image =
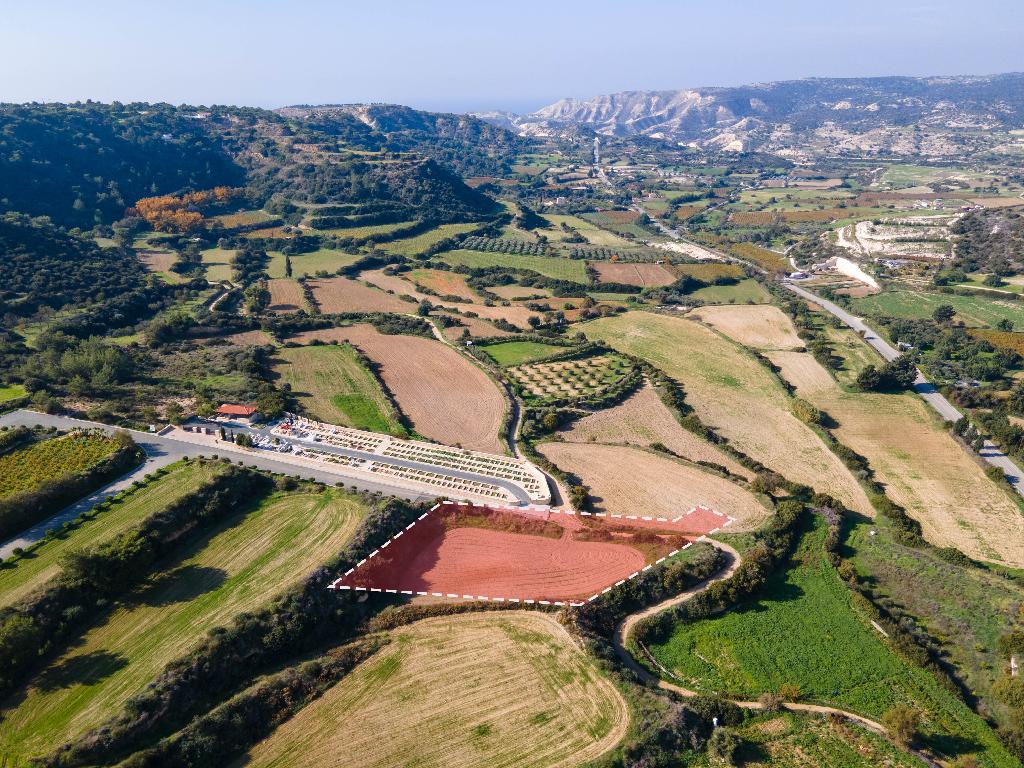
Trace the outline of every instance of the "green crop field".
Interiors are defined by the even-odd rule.
[[[885,643],[854,603],[852,594],[826,559],[823,544],[826,525],[817,519],[813,529],[804,534],[790,570],[773,575],[759,597],[744,603],[720,617],[677,625],[668,640],[649,646],[654,658],[687,687],[748,700],[786,685],[798,685],[805,699],[834,705],[878,719],[893,705],[910,704],[922,711],[924,742],[941,754],[944,746],[961,739],[976,744],[984,765],[1016,766],[983,720],[943,687],[924,669],[904,663]]]
[[[190,543],[175,561],[165,563],[162,571],[146,585],[138,589],[110,613],[102,614],[96,626],[72,649],[52,661],[27,688],[4,701],[0,729],[0,754],[19,760],[42,754],[110,718],[170,661],[187,653],[210,629],[228,623],[237,613],[256,609],[342,549],[366,513],[360,499],[334,490],[319,493],[299,492],[274,494],[254,509],[243,509],[196,542]]]
[[[766,290],[755,280],[748,277],[732,285],[712,285],[701,288],[687,295],[708,304],[728,304],[766,303],[770,301],[770,297]]]
[[[462,250],[457,250],[439,254],[434,258],[454,266],[464,265],[473,268],[482,268],[495,266],[530,270],[552,278],[572,281],[584,284],[588,282],[584,261],[575,259]]]
[[[0,497],[38,488],[43,482],[83,470],[115,451],[118,444],[110,438],[91,435],[71,435],[38,442],[0,457]]]
[[[217,474],[221,465],[215,462],[190,461],[171,465],[165,475],[129,492],[120,500],[112,503],[109,508],[100,511],[71,530],[40,542],[29,553],[0,570],[0,607],[12,604],[44,583],[58,572],[60,559],[72,550],[88,549],[121,533],[156,511],[163,508],[196,489]]]
[[[387,234],[409,227],[417,222],[412,221],[372,225],[359,227],[337,228],[319,230],[315,230],[316,234],[331,235],[341,238],[347,238],[360,239],[376,235]]]
[[[971,326],[992,327],[1001,319],[1008,319],[1018,324],[1024,316],[1024,303],[1010,299],[1004,300],[940,293],[897,290],[851,300],[854,310],[861,314],[877,314],[909,319],[930,317],[937,306],[947,304],[953,307],[959,319]]]
[[[427,232],[408,238],[397,239],[386,243],[381,244],[380,248],[389,253],[393,253],[405,256],[412,256],[422,252],[444,239],[471,232],[480,225],[471,223],[457,224],[443,224]]]
[[[309,414],[323,421],[342,424],[356,428],[405,436],[405,431],[372,373],[365,367],[352,347],[347,344],[283,348],[276,354],[279,362],[274,365],[275,371],[290,388]]]
[[[481,348],[500,365],[504,366],[515,365],[528,362],[552,355],[565,349],[564,347],[529,341],[514,341],[487,345]]]

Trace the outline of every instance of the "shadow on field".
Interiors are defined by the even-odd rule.
[[[217,588],[226,581],[228,574],[223,569],[212,567],[193,565],[186,565],[157,576],[148,587],[124,603],[128,607],[143,605],[151,607],[161,607],[190,601]]]
[[[94,685],[127,665],[127,660],[119,654],[101,650],[68,658],[45,669],[34,681],[34,687],[44,692],[50,692],[75,685]]]

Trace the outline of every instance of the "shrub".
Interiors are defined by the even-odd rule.
[[[898,744],[905,747],[911,746],[919,736],[920,714],[917,709],[904,705],[897,705],[884,712],[881,721],[889,736]]]

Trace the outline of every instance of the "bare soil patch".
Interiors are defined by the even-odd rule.
[[[472,302],[477,300],[477,296],[467,284],[464,275],[448,271],[433,269],[417,269],[409,273],[412,280],[418,285],[429,289],[441,296],[458,296]]]
[[[504,453],[504,447],[499,438],[506,401],[497,386],[483,371],[447,345],[433,339],[400,335],[382,335],[371,326],[361,324],[353,326],[309,331],[295,337],[300,342],[312,339],[348,341],[380,366],[379,374],[418,433],[437,442],[493,453]]]
[[[309,281],[312,286],[314,296],[324,313],[365,312],[380,312],[409,313],[415,311],[415,305],[385,292],[344,277],[318,279]]]
[[[645,312],[631,312],[624,315],[593,321],[582,326],[589,338],[605,340],[616,349],[640,356],[682,383],[687,400],[701,420],[729,439],[736,448],[787,477],[833,495],[851,509],[873,515],[873,510],[863,490],[849,471],[810,428],[794,417],[790,410],[790,399],[772,374],[740,347],[698,323],[688,319]]]

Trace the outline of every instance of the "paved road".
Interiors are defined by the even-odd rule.
[[[345,448],[325,443],[286,438],[273,434],[270,429],[251,427],[240,424],[234,424],[230,427],[235,431],[246,431],[252,435],[285,441],[299,448],[310,448],[347,457],[371,461],[382,461],[406,468],[442,473],[462,479],[478,481],[493,484],[508,490],[522,504],[530,504],[531,500],[527,492],[520,486],[512,481],[490,476],[436,465]],[[402,492],[408,495],[408,490]]]
[[[862,320],[836,304],[794,284],[783,281],[783,286],[794,293],[817,304],[863,336],[864,340],[876,350],[885,360],[890,361],[899,356],[900,352],[883,339]],[[944,420],[955,422],[964,415],[940,393],[937,389],[919,370],[913,388]],[[1010,483],[1020,495],[1024,497],[1024,472],[1002,451],[990,441],[986,441],[984,447],[978,454],[988,463],[1002,470]]]
[[[144,475],[186,457],[217,454],[231,456],[264,470],[310,479],[332,485],[342,480],[359,490],[404,498],[414,502],[427,501],[437,496],[413,492],[406,488],[346,475],[342,472],[327,471],[276,460],[269,453],[244,451],[225,443],[216,447],[188,442],[144,432],[127,430],[147,455],[147,460],[139,467],[73,505],[0,545],[0,558],[9,557],[15,547],[23,547],[42,539],[46,530],[59,526],[108,497],[122,490]],[[64,430],[78,428],[99,429],[111,434],[119,429],[105,424],[63,416],[43,414],[25,410],[18,410],[0,416],[0,426],[33,426],[54,427]]]

